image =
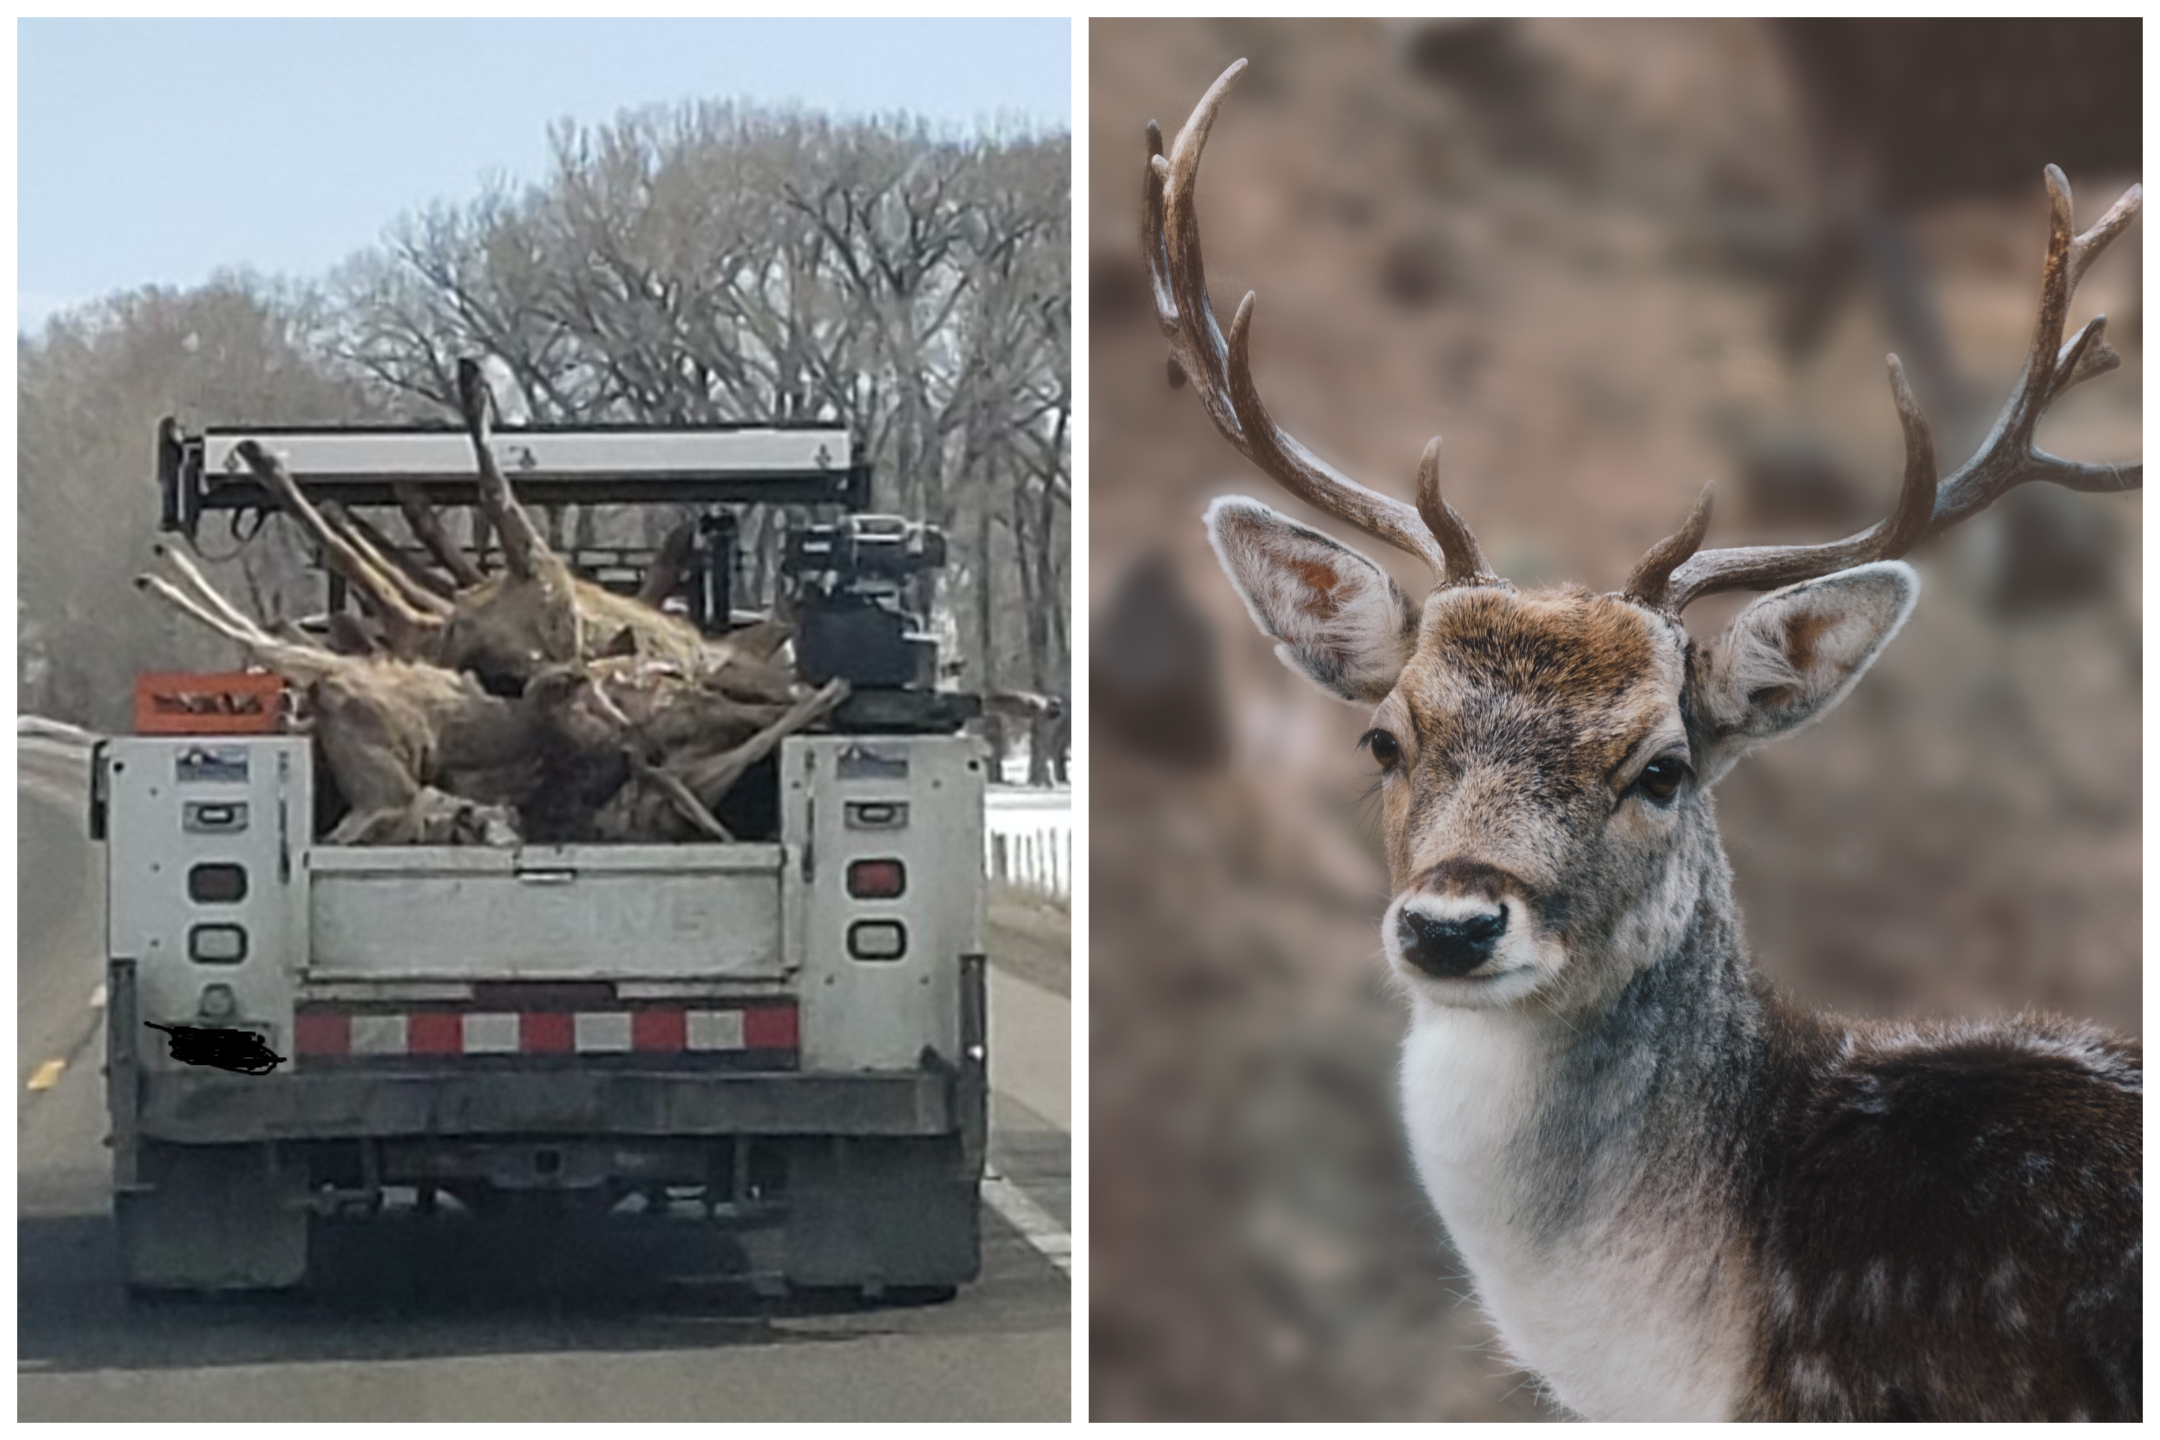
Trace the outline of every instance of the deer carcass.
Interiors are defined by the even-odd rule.
[[[331,843],[516,843],[516,813],[565,786],[576,774],[615,765],[624,773],[617,740],[627,722],[576,666],[557,667],[540,675],[514,700],[489,694],[472,678],[423,661],[342,654],[301,640],[272,635],[230,604],[185,556],[159,546],[180,583],[155,575],[138,576],[138,585],[239,646],[253,659],[300,686],[321,756],[350,811],[329,836]]]
[[[620,596],[581,578],[548,546],[501,472],[490,441],[490,397],[478,364],[466,359],[459,366],[460,407],[475,455],[480,506],[502,541],[504,569],[486,576],[448,544],[424,498],[409,486],[400,498],[416,533],[436,558],[468,581],[446,595],[376,549],[353,526],[336,524],[317,508],[274,455],[254,440],[237,447],[240,457],[280,501],[385,630],[392,653],[478,674],[492,689],[510,693],[541,669],[617,649],[673,662],[695,672],[707,666],[706,643],[693,626],[637,599]]]
[[[1889,376],[1907,447],[1902,493],[1888,520],[1835,544],[1703,550],[1711,495],[1609,595],[1573,587],[1527,594],[1496,573],[1441,490],[1437,440],[1423,452],[1414,506],[1355,484],[1277,427],[1250,372],[1251,294],[1223,336],[1207,298],[1195,197],[1202,147],[1242,60],[1208,90],[1167,154],[1151,124],[1143,246],[1175,363],[1230,444],[1303,501],[1431,564],[1436,588],[1414,600],[1363,555],[1248,498],[1217,499],[1206,526],[1227,574],[1286,662],[1338,698],[1369,707],[1392,889],[1381,938],[1412,1008],[1400,1075],[1406,1127],[1420,1179],[1457,1243],[1504,1343],[1570,1407],[1594,1419],[2137,1419],[2141,1412],[2141,1047],[2052,1017],[1912,1026],[1858,1023],[1803,1011],[1775,992],[1749,962],[1709,790],[1750,749],[1818,719],[1854,686],[1915,605],[1918,577],[1898,557],[2028,481],[2093,492],[2137,488],[2142,466],[2077,463],[2037,449],[2034,431],[2053,400],[2118,363],[2097,316],[2064,340],[2071,294],[2090,261],[2139,214],[2137,186],[2081,235],[2062,173],[2045,171],[2054,218],[2026,369],[1978,452],[1939,483],[1929,429],[1893,356]],[[1679,615],[1698,595],[1765,590],[1714,640],[1691,639]]]

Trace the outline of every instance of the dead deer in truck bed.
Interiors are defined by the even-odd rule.
[[[492,454],[490,394],[479,364],[466,358],[458,366],[459,407],[475,454],[480,507],[501,539],[504,568],[486,576],[448,545],[425,499],[409,486],[400,501],[423,544],[464,584],[438,586],[381,550],[358,524],[324,515],[268,449],[249,439],[236,452],[321,550],[327,563],[355,592],[383,630],[390,653],[474,673],[498,693],[512,694],[531,676],[548,667],[614,651],[669,661],[694,674],[726,669],[729,653],[709,646],[694,626],[639,598],[620,596],[580,577],[550,548],[518,500]],[[680,564],[680,540],[655,570]]]
[[[1506,1347],[1569,1407],[1595,1419],[2137,1419],[2141,1412],[2141,1047],[2081,1024],[2045,1017],[1923,1025],[1851,1022],[1797,1010],[1750,963],[1708,792],[1748,750],[1819,718],[1852,688],[1912,610],[1919,582],[1899,557],[2029,480],[2096,492],[2137,488],[2142,466],[2083,464],[2038,450],[2034,428],[2055,398],[2119,363],[2096,317],[2063,341],[2070,296],[2090,261],[2138,215],[2137,186],[2080,236],[2064,176],[2048,167],[2052,225],[2033,345],[2024,371],[1980,451],[1939,482],[1929,429],[1893,356],[1889,375],[1907,446],[1902,492],[1890,519],[1836,544],[1705,550],[1709,489],[1681,530],[1643,556],[1619,592],[1521,591],[1489,567],[1471,530],[1441,495],[1437,439],[1423,453],[1415,507],[1355,484],[1275,426],[1250,373],[1251,294],[1224,337],[1207,297],[1195,197],[1201,150],[1242,60],[1208,90],[1166,155],[1151,123],[1142,240],[1173,362],[1234,448],[1304,501],[1431,564],[1438,585],[1416,604],[1380,568],[1322,533],[1239,496],[1216,500],[1206,522],[1223,567],[1285,662],[1340,699],[1369,706],[1393,898],[1382,921],[1385,953],[1412,1006],[1401,1071],[1404,1116],[1416,1166]],[[1696,596],[1767,590],[1713,640],[1692,640],[1679,617]]]
[[[609,794],[628,777],[619,739],[629,722],[584,671],[572,665],[540,673],[515,699],[489,694],[471,677],[429,663],[384,656],[352,656],[265,631],[221,595],[185,556],[160,546],[157,551],[177,577],[139,576],[136,584],[244,649],[250,657],[300,686],[323,761],[349,811],[327,838],[334,844],[405,843],[515,843],[520,837],[516,813],[574,785],[579,772],[613,773]]]

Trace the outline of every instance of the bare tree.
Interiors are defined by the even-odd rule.
[[[997,678],[1066,694],[1069,569],[1069,143],[1066,138],[951,141],[904,121],[841,124],[810,115],[706,104],[629,114],[607,126],[557,128],[547,179],[520,194],[498,186],[464,207],[439,207],[399,224],[386,249],[359,257],[338,274],[324,345],[373,381],[418,405],[447,404],[456,354],[493,355],[534,419],[686,424],[812,419],[849,425],[878,473],[878,506],[928,519],[952,532],[957,565],[917,597],[960,642],[974,684]],[[754,506],[743,525],[753,595],[767,593],[788,515]],[[657,514],[639,540],[653,544],[682,517]],[[579,516],[581,534],[607,527]],[[999,628],[1009,601],[1020,614]]]
[[[152,449],[158,420],[171,414],[186,423],[327,423],[381,418],[382,410],[365,385],[337,374],[309,348],[307,337],[320,322],[315,296],[245,276],[226,276],[192,290],[149,289],[121,294],[54,318],[38,336],[18,341],[19,625],[27,641],[18,671],[21,707],[100,728],[125,724],[133,675],[140,670],[229,664],[231,653],[151,612],[112,604],[147,555],[158,512]],[[214,572],[246,595],[256,612],[275,621],[313,604],[317,593],[296,534],[274,521],[247,544],[248,531],[206,526],[201,547]]]

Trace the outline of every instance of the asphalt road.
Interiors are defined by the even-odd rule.
[[[690,1225],[616,1218],[549,1233],[484,1228],[462,1216],[391,1215],[329,1229],[308,1286],[292,1295],[130,1303],[114,1268],[101,1079],[102,851],[84,835],[85,763],[66,743],[19,739],[19,1420],[1064,1420],[1070,1416],[1070,1283],[1059,1264],[1069,1213],[1069,1001],[1009,971],[992,970],[993,1115],[983,1277],[944,1305],[814,1305],[759,1294],[730,1275],[746,1258],[730,1241]]]

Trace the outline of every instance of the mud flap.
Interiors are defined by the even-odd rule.
[[[788,1151],[784,1278],[795,1287],[860,1287],[873,1295],[889,1289],[951,1287],[977,1278],[980,1270],[980,1180],[984,1170],[988,1121],[986,956],[960,956],[960,1057],[949,1073],[955,1134],[921,1139],[833,1137],[795,1142]]]
[[[107,1081],[114,1169],[113,1199],[122,1279],[133,1290],[271,1289],[293,1287],[305,1277],[309,1227],[307,1171],[301,1158],[270,1145],[183,1146],[144,1140],[139,1125],[143,1078],[139,1057],[140,1019],[133,958],[112,958],[108,964]]]
[[[962,1173],[960,1138],[949,1136],[926,1140],[836,1137],[800,1143],[790,1151],[784,1271],[789,1284],[802,1287],[859,1286],[873,1294],[892,1288],[953,1286],[976,1278],[980,1267],[979,1199],[976,1177]]]
[[[271,1146],[176,1146],[151,1142],[138,1148],[136,1181],[116,1187],[115,1214],[123,1279],[131,1288],[209,1290],[289,1288],[305,1278],[310,1220],[305,1166]]]

